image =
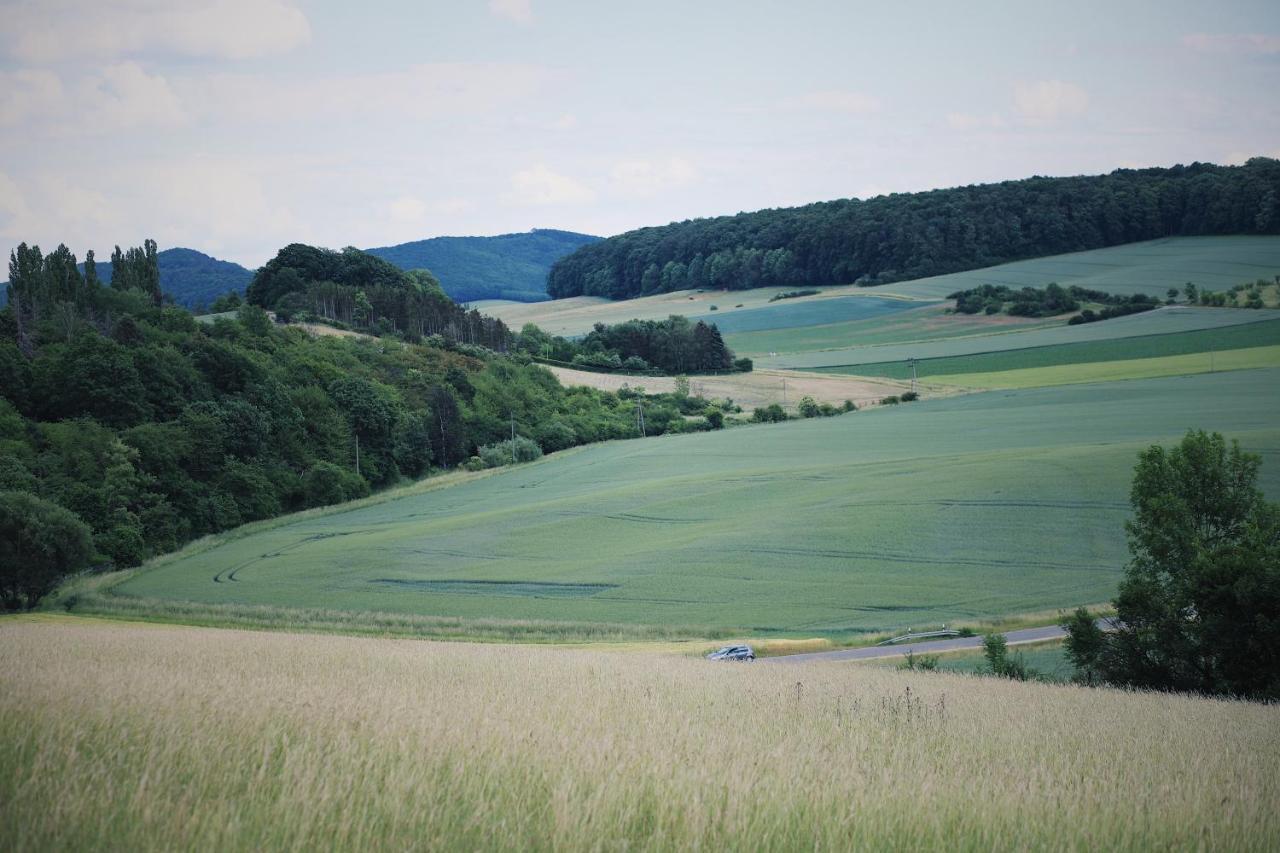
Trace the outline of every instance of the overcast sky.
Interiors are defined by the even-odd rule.
[[[842,2],[478,0],[355,3],[294,0],[38,0],[0,5],[0,237],[6,249],[24,239],[50,249],[63,240],[80,256],[155,237],[163,247],[188,246],[256,268],[287,242],[369,247],[440,235],[492,234],[552,226],[604,235],[699,216],[1029,176],[1098,173],[1121,167],[1280,156],[1280,1],[1255,2],[885,3]]]

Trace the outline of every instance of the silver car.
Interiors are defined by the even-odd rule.
[[[751,647],[746,645],[732,646],[722,648],[707,655],[707,660],[748,661],[754,661],[756,657]]]

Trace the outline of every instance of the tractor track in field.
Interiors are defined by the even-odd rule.
[[[224,569],[215,574],[212,578],[214,583],[234,583],[239,582],[238,574],[242,570],[263,560],[275,558],[313,541],[352,535],[362,531],[342,531],[340,532],[312,534],[273,551],[267,552],[240,563],[228,569]]]

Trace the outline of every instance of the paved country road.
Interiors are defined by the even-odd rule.
[[[888,646],[877,646],[781,656],[758,659],[762,662],[777,663],[796,663],[816,661],[840,661],[873,659],[906,655],[908,652],[931,653],[982,647],[982,636],[974,636],[910,643]],[[1062,638],[1067,634],[1059,625],[1009,631],[1004,635],[1009,645]]]

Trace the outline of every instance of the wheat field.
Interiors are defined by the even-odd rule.
[[[714,664],[684,656],[201,629],[46,616],[0,619],[0,806],[7,849],[828,849],[1275,849],[1280,836],[1280,707],[893,671],[847,664]]]

